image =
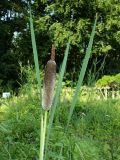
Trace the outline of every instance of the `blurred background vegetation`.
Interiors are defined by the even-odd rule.
[[[93,1],[85,0],[79,0],[75,1],[69,0],[64,1],[64,0],[57,1],[51,0],[32,0],[31,5],[34,22],[35,32],[38,51],[39,57],[39,61],[41,68],[43,68],[48,59],[52,43],[54,43],[56,47],[56,59],[58,71],[62,61],[64,52],[67,38],[69,36],[71,41],[71,45],[70,54],[68,60],[65,79],[75,82],[78,78],[79,69],[86,50],[92,27],[96,12],[98,14],[98,20],[95,38],[91,56],[85,78],[84,83],[88,84],[91,80],[90,84],[100,78],[104,75],[117,75],[120,71],[120,21],[119,17],[120,13],[120,5],[119,0],[91,0]],[[0,92],[10,89],[14,91],[26,80],[24,79],[21,80],[21,68],[20,63],[24,66],[33,64],[33,56],[31,42],[29,22],[29,0],[5,0],[0,2]]]

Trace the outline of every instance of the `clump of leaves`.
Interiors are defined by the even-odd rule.
[[[103,87],[109,86],[110,87],[115,87],[119,88],[120,86],[120,73],[118,74],[114,76],[115,75],[109,76],[111,75],[105,75],[100,79],[96,82],[96,86]]]

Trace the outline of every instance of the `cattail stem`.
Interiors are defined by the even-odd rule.
[[[40,141],[40,153],[39,160],[43,160],[44,158],[44,153],[45,139],[46,132],[47,122],[47,111],[44,112],[44,118],[43,116],[43,112],[41,115],[41,128]]]
[[[44,126],[43,130],[44,128],[43,137],[44,141],[44,145],[43,148],[45,145],[45,138],[47,125],[47,113],[49,112],[45,111],[44,122]]]
[[[43,160],[43,156],[44,152],[43,147],[43,114],[41,112],[41,127],[40,140],[40,153],[39,160]]]

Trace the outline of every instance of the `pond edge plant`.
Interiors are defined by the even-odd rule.
[[[66,67],[69,50],[70,46],[70,42],[68,42],[67,45],[65,52],[63,61],[61,69],[59,78],[57,87],[55,96],[53,105],[50,103],[48,108],[46,109],[47,108],[43,106],[43,108],[45,111],[43,116],[43,111],[41,108],[41,125],[40,142],[40,151],[39,160],[43,160],[44,154],[45,140],[46,130],[47,128],[46,146],[45,151],[47,151],[47,147],[51,131],[54,117],[56,108],[58,103],[60,92],[62,87],[62,83]],[[89,60],[94,38],[96,26],[97,20],[97,15],[96,13],[96,18],[93,27],[89,42],[88,47],[85,54],[85,58],[84,58],[81,70],[78,81],[74,96],[73,97],[73,98],[70,110],[68,117],[67,124],[67,128],[68,128],[71,117],[72,117],[73,111],[75,107],[79,93],[79,91],[81,87],[84,77],[88,63]],[[40,92],[40,100],[41,98],[41,83],[39,66],[38,59],[36,44],[34,30],[33,25],[33,21],[31,11],[31,7],[30,10],[30,23],[31,35],[32,43],[34,58],[36,72],[36,76],[38,83],[38,89]],[[52,105],[49,121],[48,128],[47,127],[47,111],[50,109],[51,105]],[[55,55],[54,54],[52,55],[51,53],[51,60],[53,60]],[[44,96],[43,98],[45,98]],[[43,104],[45,104],[44,102]],[[55,67],[56,69],[56,66]]]

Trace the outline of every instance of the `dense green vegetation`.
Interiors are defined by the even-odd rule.
[[[102,87],[108,86],[112,88],[116,88],[119,89],[120,87],[120,73],[114,76],[103,76],[102,78],[97,81],[96,85]]]
[[[49,140],[46,160],[49,159],[56,160],[60,159],[69,160],[67,159],[76,160],[114,160],[119,160],[120,158],[120,120],[120,100],[118,99],[113,100],[109,99],[106,101],[101,99],[96,101],[92,100],[93,98],[93,94],[90,94],[88,90],[87,94],[90,97],[84,100],[84,92],[81,94],[80,101],[78,100],[73,114],[72,119],[69,125],[69,130],[65,131],[66,126],[67,118],[71,104],[71,98],[72,94],[69,94],[69,98],[66,96],[65,98],[65,92],[61,92],[61,99],[58,104],[54,119],[53,128],[51,131],[51,135]],[[12,159],[21,160],[28,160],[37,159],[39,155],[39,140],[40,118],[40,114],[39,101],[38,94],[36,88],[36,82],[33,78],[34,73],[29,71],[30,74],[29,79],[29,83],[27,83],[21,88],[20,92],[19,97],[13,97],[10,99],[0,101],[1,104],[0,109],[0,156],[2,160]]]
[[[119,50],[120,40],[120,20],[119,22],[120,7],[119,0],[94,0],[89,2],[89,0],[67,1],[62,0],[60,1],[34,0],[31,5],[34,18],[34,22],[37,45],[39,57],[39,62],[43,67],[48,59],[50,50],[52,43],[55,43],[56,47],[56,59],[58,70],[62,60],[66,42],[68,36],[70,36],[71,44],[70,56],[69,56],[67,69],[66,72],[67,79],[75,81],[77,80],[79,71],[79,67],[84,56],[85,50],[86,50],[92,26],[96,12],[98,13],[98,20],[95,40],[93,49],[86,74],[86,83],[88,82],[88,78],[91,73],[95,72],[95,80],[102,76],[104,74],[115,74],[119,73],[120,63],[119,64],[120,58]],[[0,90],[0,92],[7,90],[11,88],[14,89],[18,87],[22,82],[19,75],[20,73],[20,69],[19,62],[22,62],[23,65],[27,65],[28,63],[33,64],[33,57],[31,43],[29,23],[29,8],[28,4],[29,0],[9,0],[0,1],[0,65],[0,83],[2,87]]]

